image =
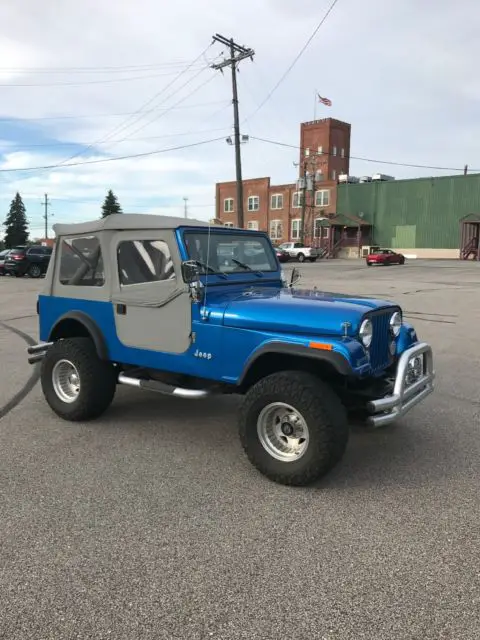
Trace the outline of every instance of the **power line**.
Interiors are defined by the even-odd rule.
[[[0,173],[8,173],[30,171],[50,170],[51,169],[66,168],[84,165],[97,164],[136,158],[146,157],[163,153],[195,147],[223,140],[223,137],[219,137],[194,143],[147,152],[114,157],[91,160],[66,164],[57,164],[20,168],[1,168]]]
[[[162,77],[167,77],[178,74],[178,71],[174,71],[169,73],[153,74],[136,76],[132,76],[124,78],[115,78],[95,80],[91,80],[79,82],[64,82],[42,83],[0,83],[0,87],[4,88],[11,87],[24,87],[29,88],[38,87],[71,86],[79,86],[97,84],[106,84],[122,82],[127,82],[139,80],[143,80]]]
[[[459,168],[426,165],[422,164],[416,164],[392,161],[382,160],[350,155],[349,157],[351,160],[355,160],[373,163],[404,167],[448,171],[460,171],[464,172],[465,167]],[[278,146],[295,149],[303,152],[307,148],[296,145],[289,144],[274,140],[258,137],[251,135],[250,139]],[[319,155],[334,157],[332,153],[327,152],[323,152],[318,154]],[[480,172],[480,169],[471,169],[470,171],[474,173]]]
[[[0,67],[0,72],[29,73],[52,73],[56,74],[67,73],[107,73],[130,71],[136,71],[183,66],[190,64],[188,60],[179,60],[170,62],[133,65],[95,66],[74,67],[76,66],[68,67],[69,66],[61,67]]]
[[[184,69],[174,77],[175,78],[148,100],[135,112],[131,115],[143,114],[146,108],[171,86],[195,64],[204,56],[211,45],[209,45]],[[133,116],[129,116],[126,120],[115,127],[107,134],[90,145],[62,161],[60,165],[67,163],[83,154],[97,145],[106,141],[114,135],[121,132],[121,131],[129,126],[128,122]],[[199,74],[195,74],[194,79]],[[206,65],[205,69],[209,67]]]
[[[76,119],[87,119],[111,117],[129,116],[134,115],[139,111],[134,112],[113,113],[99,114],[73,115],[46,116],[22,118],[17,116],[15,117],[0,117],[0,122],[31,122],[51,120]],[[190,109],[224,103],[227,101],[223,100],[217,100],[208,102],[182,106],[178,109]],[[167,106],[163,108],[158,108],[158,110],[166,110]],[[227,104],[231,104],[229,100]]]
[[[132,136],[166,115],[170,111],[175,108],[213,80],[215,78],[210,77],[201,84],[197,86],[191,91],[179,100],[164,111],[154,117],[150,120],[142,124],[124,137],[115,142],[111,141],[112,145],[122,142],[131,140],[130,136]],[[180,89],[188,83],[188,82],[183,85]]]
[[[333,0],[333,1],[324,15],[300,51],[287,69],[257,108],[242,122],[242,124],[253,117],[264,105],[271,97],[301,57],[305,51],[327,19],[339,0]]]
[[[194,132],[191,130],[185,132],[181,132],[156,136],[142,137],[127,139],[112,140],[104,144],[116,144],[128,142],[141,141],[147,142],[149,141],[168,138],[173,138],[196,134],[211,133],[221,131],[229,131],[230,127],[223,126],[209,129],[197,130]],[[54,143],[41,143],[29,145],[11,146],[6,152],[14,153],[20,150],[24,150],[41,148],[70,147],[81,146],[90,144],[91,143],[77,142],[58,142]],[[100,146],[101,142],[95,146]]]

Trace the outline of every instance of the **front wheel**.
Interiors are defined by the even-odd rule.
[[[54,343],[48,350],[42,362],[41,377],[41,384],[44,395],[51,408],[60,418],[71,421],[87,421],[98,417],[108,408],[112,401],[116,390],[116,372],[110,363],[99,359],[94,344],[89,338],[79,337],[60,340]]]
[[[261,380],[248,391],[240,413],[239,432],[242,445],[251,463],[268,478],[282,484],[297,486],[307,485],[327,474],[343,456],[348,440],[349,431],[346,411],[336,394],[324,383],[311,374],[297,371],[286,371],[273,374]]]

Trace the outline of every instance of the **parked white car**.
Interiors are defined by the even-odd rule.
[[[287,252],[291,258],[298,260],[299,262],[303,262],[307,260],[311,262],[315,262],[319,256],[319,252],[316,248],[308,247],[304,244],[300,242],[286,242],[281,244],[279,248]]]

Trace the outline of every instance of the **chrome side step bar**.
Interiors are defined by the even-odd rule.
[[[160,382],[153,380],[146,380],[128,376],[121,372],[118,377],[118,383],[124,385],[131,386],[145,390],[161,393],[165,395],[170,395],[187,399],[200,399],[208,396],[209,392],[205,390],[199,390],[176,387]]]

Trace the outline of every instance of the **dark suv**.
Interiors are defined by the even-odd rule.
[[[18,277],[22,277],[27,274],[33,278],[38,278],[46,273],[52,252],[52,248],[40,245],[34,245],[32,246],[19,246],[12,249],[5,260],[4,268],[5,272]]]

